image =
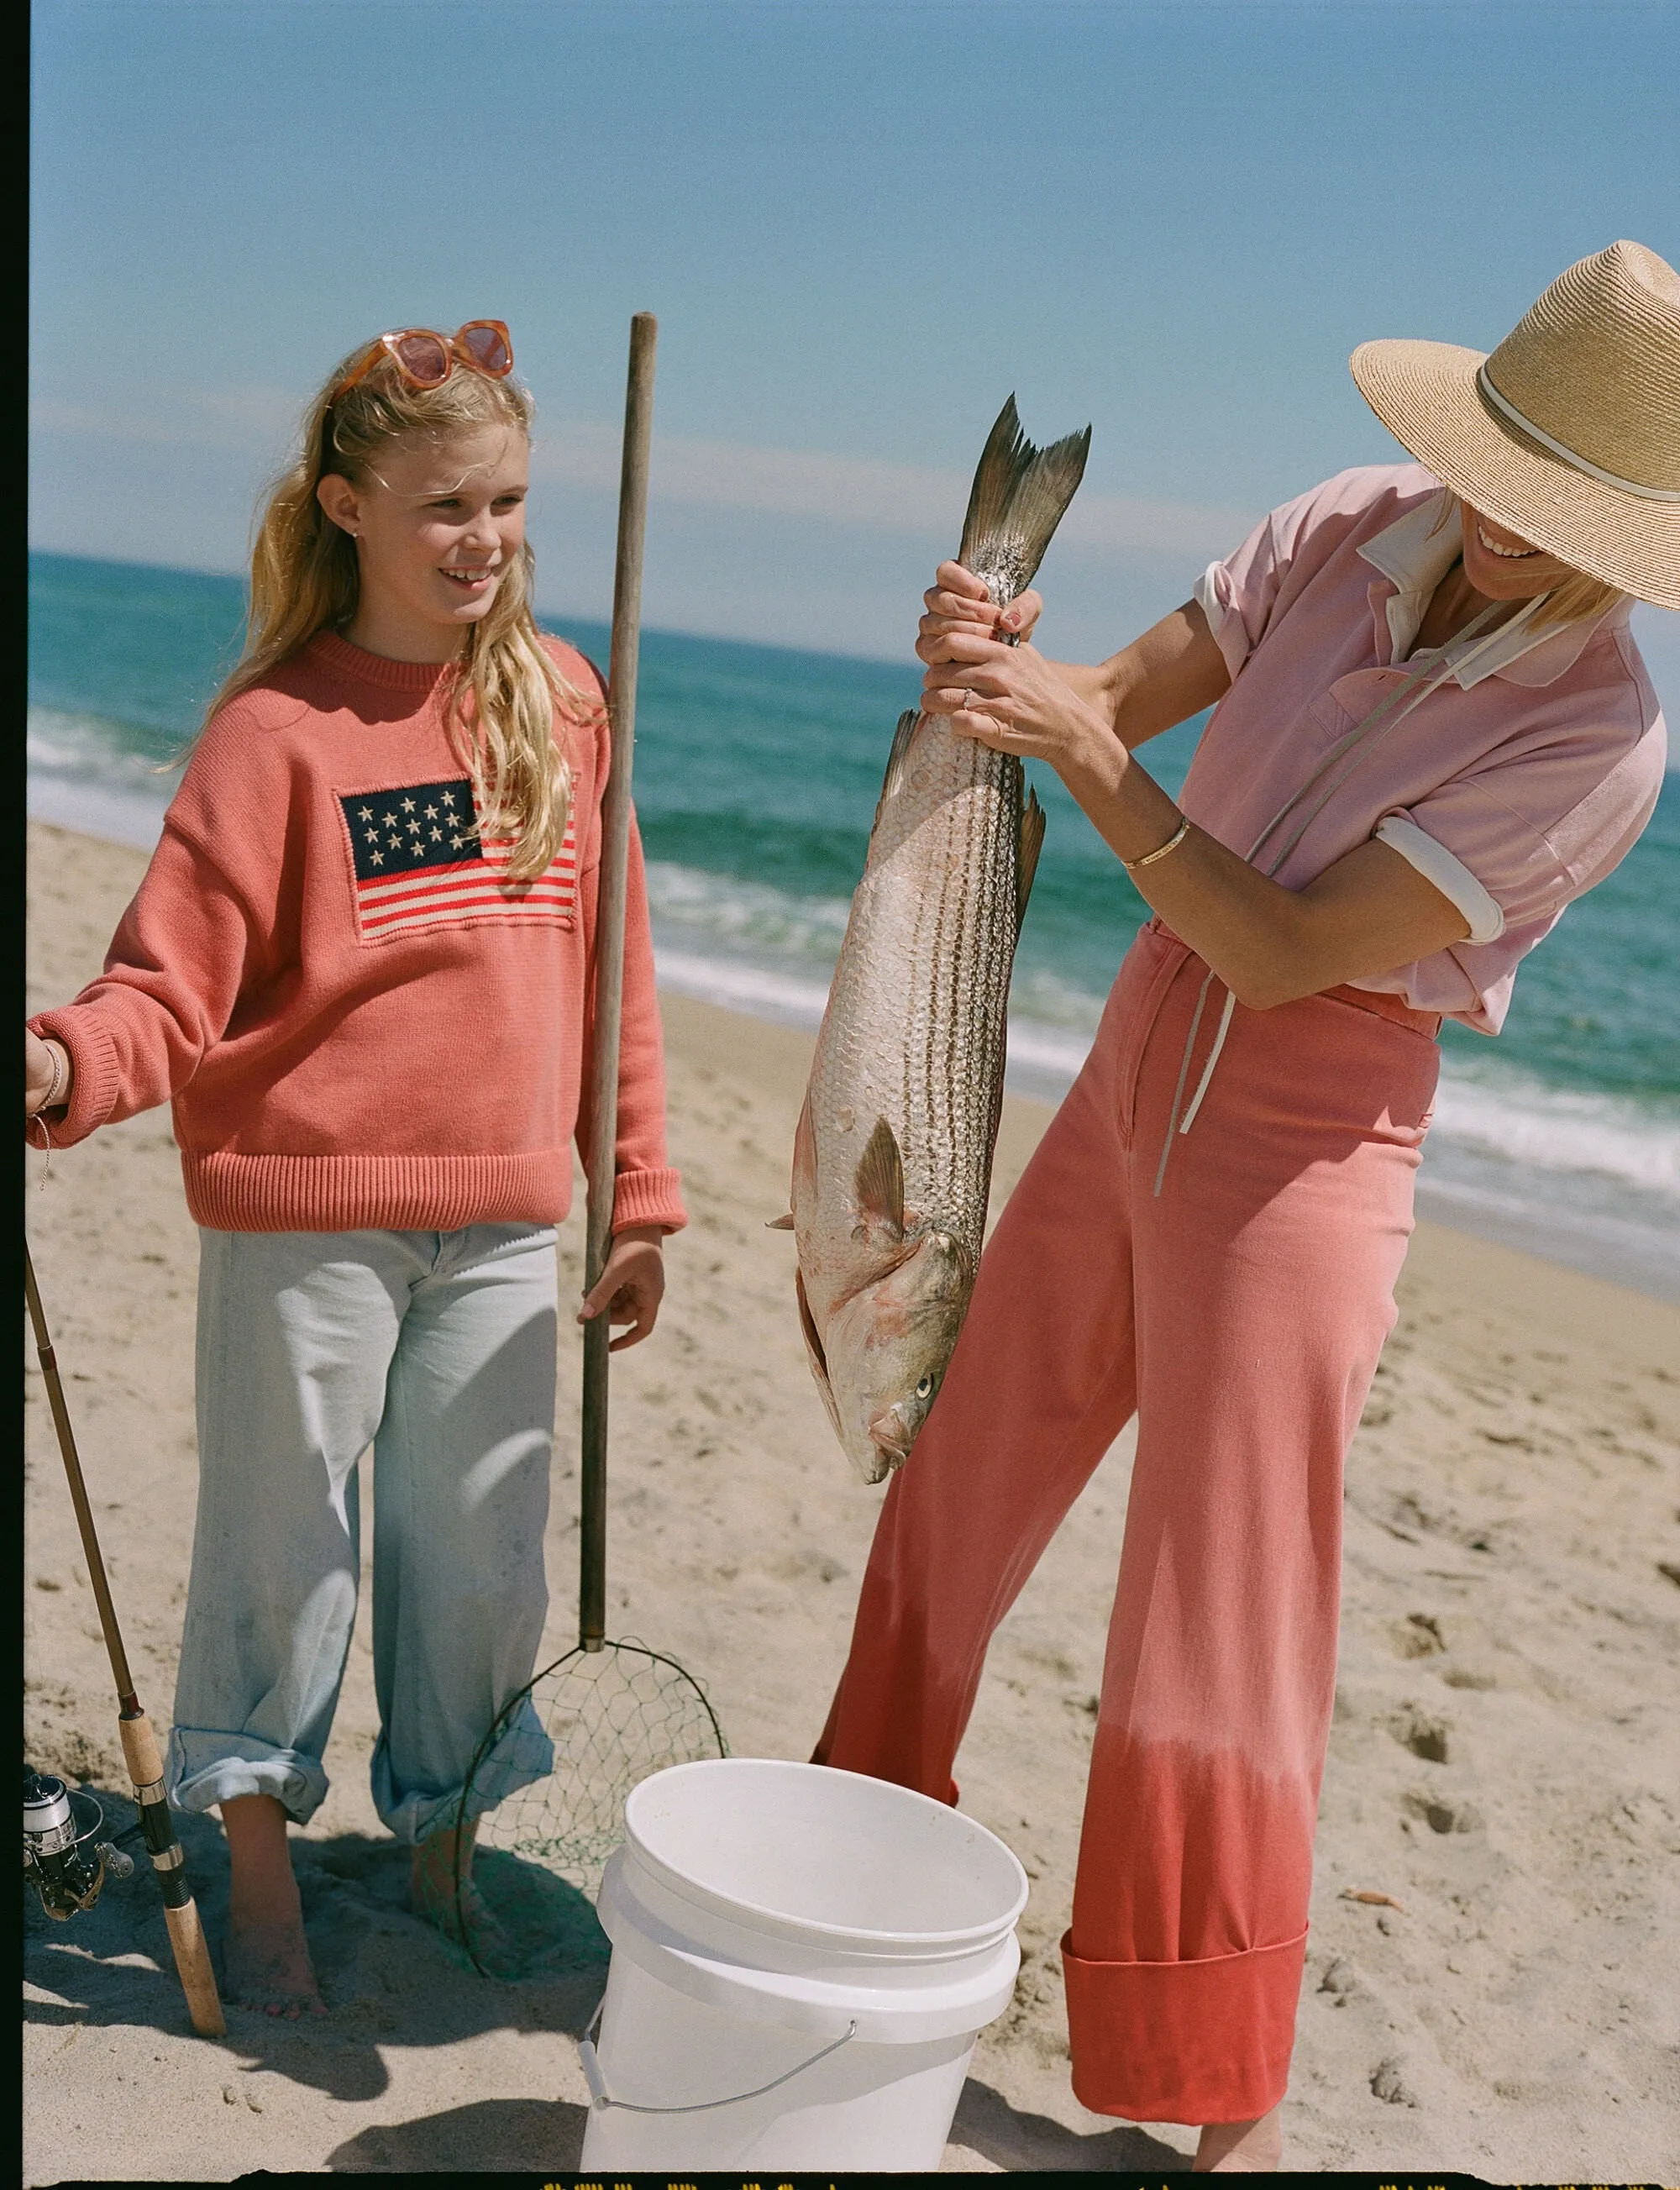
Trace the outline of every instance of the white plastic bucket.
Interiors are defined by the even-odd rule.
[[[581,2159],[586,2170],[736,2167],[886,2171],[938,2170],[978,2033],[1009,2003],[1020,1955],[1013,1932],[1029,1892],[1022,1865],[995,1835],[944,1804],[885,1782],[814,1765],[733,1757],[673,1767],[641,1783],[626,1805],[626,1844],[609,1860],[597,1905],[613,1949],[597,2042],[581,2048],[593,2098]]]

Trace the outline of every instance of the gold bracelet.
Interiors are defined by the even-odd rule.
[[[1147,867],[1165,858],[1182,843],[1189,832],[1192,824],[1188,818],[1183,818],[1176,831],[1158,848],[1138,859],[1121,860],[1123,866],[1129,873]]]

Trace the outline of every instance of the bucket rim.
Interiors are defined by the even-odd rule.
[[[870,1776],[796,1760],[732,1756],[694,1760],[666,1767],[639,1782],[625,1801],[625,1836],[637,1859],[649,1866],[668,1890],[692,1903],[727,1914],[738,1912],[804,1937],[852,1943],[857,1950],[878,1946],[888,1960],[945,1959],[980,1950],[1013,1932],[1025,1909],[1031,1888],[1024,1865],[1006,1842],[978,1820],[951,1805],[892,1782],[875,1781],[905,1800],[945,1818],[956,1818],[1001,1853],[1015,1875],[1018,1891],[1010,1911],[978,1924],[945,1932],[907,1932],[835,1924],[794,1915],[711,1886],[678,1870],[644,1841],[632,1815],[644,1790],[664,1780],[744,1765],[764,1767],[806,1779],[814,1774],[855,1783]],[[903,1950],[911,1941],[923,1953]]]

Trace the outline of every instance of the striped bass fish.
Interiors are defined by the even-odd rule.
[[[866,857],[828,998],[795,1143],[790,1216],[778,1222],[797,1235],[799,1318],[816,1384],[843,1447],[866,1483],[903,1464],[936,1396],[968,1307],[982,1245],[1004,1078],[1007,1005],[1013,955],[1043,835],[1044,816],[1016,758],[955,735],[945,718],[909,712],[897,723]],[[1084,473],[1090,428],[1041,451],[1022,435],[1013,396],[991,431],[974,479],[958,559],[1003,606],[1027,587]]]

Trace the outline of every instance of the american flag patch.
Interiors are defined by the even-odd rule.
[[[511,880],[507,874],[510,841],[479,838],[471,780],[466,777],[339,797],[353,852],[357,920],[363,941],[376,942],[416,931],[490,918],[573,926],[578,901],[575,823],[569,819],[559,854],[544,874],[528,883]]]

